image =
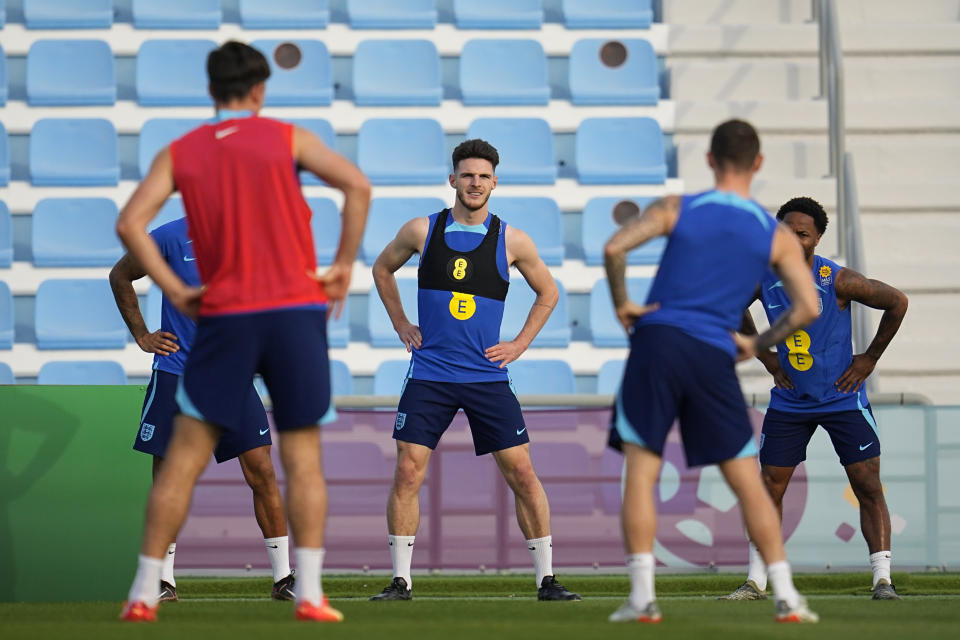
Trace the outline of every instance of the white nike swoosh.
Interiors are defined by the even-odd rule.
[[[269,432],[269,428],[265,429],[259,430],[260,435],[263,435]]]
[[[187,262],[194,261],[197,259],[194,257],[190,257],[184,256],[183,259],[183,261]]]
[[[526,427],[522,428],[524,429],[518,429],[516,432],[517,435],[522,435],[526,429]]]
[[[215,138],[219,140],[231,135],[239,130],[239,126],[233,126],[227,128],[215,131]]]
[[[864,445],[859,447],[860,451],[862,451],[870,447],[873,443],[873,441],[872,441],[866,445]]]

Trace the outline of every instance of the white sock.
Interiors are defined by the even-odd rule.
[[[749,544],[749,567],[747,579],[752,581],[756,584],[757,588],[763,591],[767,588],[767,568],[759,551],[751,541]]]
[[[889,583],[892,583],[891,578],[891,552],[888,550],[870,554],[869,558],[873,573],[873,587],[876,587],[880,580],[885,580]]]
[[[163,566],[163,559],[139,555],[137,572],[127,598],[128,602],[142,602],[150,607],[156,606],[159,600],[160,590],[160,577]]]
[[[415,536],[402,536],[388,535],[388,540],[393,568],[393,576],[404,578],[407,584],[408,588],[412,589],[411,567]]]
[[[787,605],[792,608],[798,606],[800,597],[793,583],[791,569],[789,563],[785,560],[770,564],[767,568],[769,579],[775,596],[775,600],[779,601],[781,600],[786,601]]]
[[[320,606],[323,596],[321,577],[323,560],[325,552],[324,548],[305,548],[299,547],[294,550],[298,572],[295,586],[296,602],[308,602],[316,606]]]
[[[639,610],[645,609],[649,603],[655,599],[654,582],[654,573],[655,561],[652,553],[628,554],[626,563],[631,583],[631,589],[629,601],[632,606]]]
[[[290,574],[288,536],[282,536],[283,537],[265,538],[264,540],[267,552],[273,572],[273,581],[276,583]]]
[[[167,552],[163,560],[163,566],[161,576],[161,580],[168,582],[175,587],[174,568],[176,543],[172,543],[168,548]]]
[[[526,546],[531,553],[536,575],[536,586],[539,588],[544,577],[548,575],[553,575],[552,560],[552,536],[549,535],[541,538],[526,540]]]

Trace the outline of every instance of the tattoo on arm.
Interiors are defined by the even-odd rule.
[[[117,306],[126,325],[134,338],[139,338],[148,332],[139,305],[138,297],[133,286],[133,280],[139,279],[145,275],[142,270],[133,258],[128,253],[114,266],[109,275],[109,281]]]
[[[842,307],[854,301],[876,309],[884,310],[876,333],[865,353],[877,361],[898,331],[906,312],[908,304],[907,297],[897,289],[878,280],[870,279],[851,269],[845,268],[839,271],[836,277],[836,288],[838,300]]]
[[[793,333],[795,324],[792,311],[790,312],[781,314],[770,327],[769,329],[758,336],[756,343],[756,351],[767,350],[784,340]]]

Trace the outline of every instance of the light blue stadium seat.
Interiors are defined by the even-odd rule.
[[[239,8],[241,24],[246,29],[325,29],[329,21],[329,13],[328,0],[240,0]]]
[[[515,339],[525,323],[536,297],[535,293],[522,277],[513,277],[511,281],[506,300],[500,334],[501,341],[509,341]],[[569,345],[571,334],[565,288],[558,280],[559,298],[557,304],[544,326],[531,343],[532,348],[565,347]]]
[[[332,348],[343,348],[347,347],[350,339],[349,310],[349,303],[345,299],[342,311],[339,318],[334,318],[332,315],[328,315],[327,329],[328,335],[328,346]]]
[[[126,346],[128,331],[117,309],[108,281],[104,279],[49,279],[42,282],[37,289],[35,301],[35,328],[38,349],[121,349]]]
[[[113,22],[113,0],[23,0],[23,10],[25,26],[29,29],[68,29],[101,28],[109,29]]]
[[[162,149],[197,126],[203,124],[204,120],[198,119],[176,119],[154,118],[145,121],[141,128],[138,140],[138,165],[141,179],[146,176],[155,157]]]
[[[446,204],[442,199],[429,197],[415,198],[388,198],[374,198],[371,203],[361,249],[364,262],[369,265],[373,264],[379,254],[394,237],[404,223],[414,218],[428,216],[445,208]],[[418,264],[419,257],[415,254],[407,264],[414,265]]]
[[[438,106],[442,101],[440,60],[435,43],[428,40],[364,40],[357,45],[353,58],[353,86],[355,104],[362,106],[405,106],[409,105]]]
[[[0,4],[0,28],[4,27],[6,16],[6,9],[5,4],[1,3]]]
[[[116,100],[116,77],[113,53],[109,45],[101,40],[39,40],[32,44],[27,55],[26,74],[26,84],[27,100],[30,106],[89,105],[113,105]]]
[[[6,57],[2,46],[0,46],[0,106],[5,106],[7,99],[7,80],[6,61]]]
[[[160,329],[162,321],[162,308],[163,294],[161,289],[153,283],[147,293],[145,309],[143,313],[144,320],[148,330],[152,332]]]
[[[408,359],[386,360],[380,363],[375,372],[373,383],[373,395],[393,396],[397,395],[401,395],[412,362]]]
[[[350,27],[356,29],[433,29],[437,21],[437,12],[434,0],[347,0],[347,11]]]
[[[589,118],[582,121],[577,131],[575,145],[576,167],[580,184],[661,184],[665,182],[667,173],[664,149],[663,134],[657,121],[651,118]]]
[[[542,26],[543,18],[542,0],[454,0],[453,6],[456,26],[460,29],[538,29]]]
[[[571,367],[566,360],[539,360],[528,358],[522,358],[509,364],[508,368],[510,379],[517,394],[536,395],[571,394],[575,392],[575,377]]]
[[[118,142],[117,133],[111,121],[104,119],[73,119],[46,118],[35,121],[29,140],[29,170],[31,183],[36,186],[113,186],[118,184],[120,173],[118,155]]]
[[[563,242],[563,232],[562,215],[555,200],[545,197],[501,197],[493,196],[490,200],[489,209],[509,224],[527,233],[533,241],[540,256],[547,265],[560,266],[565,258],[565,250]]]
[[[12,349],[14,338],[14,329],[15,325],[14,321],[13,300],[11,290],[9,286],[5,280],[0,280],[0,349]]]
[[[12,385],[16,384],[16,380],[12,370],[9,365],[3,362],[0,362],[0,385]],[[0,26],[2,26],[2,22],[0,22]]]
[[[306,198],[306,200],[312,212],[311,223],[311,231],[318,265],[329,265],[333,262],[338,246],[341,228],[341,220],[340,209],[333,200],[323,197]]]
[[[262,52],[270,64],[271,74],[267,82],[265,104],[269,106],[329,106],[333,99],[332,66],[330,54],[325,44],[318,40],[295,40],[265,39],[252,41],[251,45]],[[300,50],[301,58],[299,63],[290,70],[278,66],[274,58],[274,52],[280,44],[295,44]]]
[[[627,335],[623,327],[616,318],[606,280],[600,280],[592,287],[589,304],[590,308],[590,323],[593,345],[599,347],[628,347]],[[628,298],[638,304],[644,304],[653,280],[649,278],[627,278]]]
[[[0,122],[0,186],[5,186],[9,183],[10,177],[10,162],[9,141],[6,129],[2,122]]]
[[[123,385],[127,384],[127,376],[121,364],[114,361],[50,361],[43,364],[38,372],[37,384],[44,385]]]
[[[208,78],[206,72],[206,61],[208,54],[218,46],[213,40],[146,40],[137,53],[135,67],[137,101],[142,106],[211,106],[213,103],[208,91]]]
[[[385,308],[376,290],[371,290],[368,299],[368,326],[370,334],[370,342],[373,347],[399,347],[403,346],[393,327]],[[418,284],[416,278],[396,278],[404,311],[407,318],[412,324],[418,324],[418,309],[417,296]]]
[[[423,184],[446,184],[450,168],[446,153],[445,134],[439,123],[431,119],[367,119],[360,127],[357,140],[357,153],[358,165],[374,185]]]
[[[625,360],[621,359],[615,359],[604,362],[599,369],[597,376],[597,394],[615,394],[618,390],[622,380],[625,366]]]
[[[336,396],[347,395],[354,395],[354,388],[352,376],[348,366],[344,361],[338,360],[330,360],[330,374],[332,395]]]
[[[115,232],[118,210],[114,200],[106,198],[45,198],[37,203],[32,216],[32,249],[34,265],[38,267],[78,267],[111,266],[124,255],[124,250]]]
[[[547,121],[539,118],[478,118],[471,123],[466,134],[467,139],[482,138],[497,148],[500,158],[500,164],[495,168],[500,184],[554,184],[557,176],[557,168],[555,159],[553,134]]]
[[[656,55],[649,41],[642,39],[626,39],[614,41],[603,39],[586,39],[575,42],[569,57],[569,84],[572,103],[576,105],[605,105],[609,104],[654,105],[659,101],[660,93]],[[626,58],[616,66],[608,66],[601,58],[601,51],[605,46],[618,49],[618,45],[625,49]]]
[[[313,133],[331,149],[337,150],[337,144],[335,131],[328,120],[317,118],[312,118],[308,119],[291,119],[290,122]],[[321,185],[326,184],[309,171],[301,170],[299,174],[302,185]]]
[[[170,197],[161,208],[160,212],[157,215],[148,225],[148,231],[152,231],[162,225],[184,217],[185,215],[182,199],[178,197]]]
[[[133,26],[138,29],[218,29],[222,18],[220,0],[132,0]]]
[[[0,268],[11,267],[13,256],[13,241],[12,220],[10,212],[5,202],[0,201]]]
[[[541,44],[537,40],[476,39],[467,41],[461,52],[459,77],[463,105],[547,105],[550,98],[550,91],[546,56]]]
[[[634,202],[641,213],[654,198],[634,198],[599,197],[589,200],[582,213],[582,243],[586,265],[602,265],[604,246],[619,227],[613,217],[614,206],[623,201]],[[658,264],[666,244],[666,237],[658,237],[631,251],[627,256],[627,264],[636,265],[647,265]]]
[[[650,27],[653,19],[651,0],[563,0],[562,9],[566,28],[600,29],[604,28],[617,29],[645,29]]]

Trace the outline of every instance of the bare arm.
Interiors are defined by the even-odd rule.
[[[180,347],[176,344],[177,336],[172,333],[159,330],[151,333],[146,326],[139,305],[138,298],[132,282],[146,276],[145,272],[128,252],[119,260],[110,271],[109,280],[118,309],[133,337],[144,352],[162,355],[169,355],[178,351]]]
[[[762,363],[767,371],[773,376],[775,385],[779,389],[785,388],[790,389],[795,388],[788,375],[783,371],[776,351],[766,350],[759,350],[756,354],[757,359]],[[756,336],[758,333],[752,316],[748,308],[744,313],[739,333],[745,336]],[[757,293],[751,303],[759,297]]]
[[[604,249],[604,260],[608,283],[617,316],[623,326],[628,330],[639,317],[659,307],[656,303],[644,306],[637,305],[628,299],[626,285],[626,258],[629,251],[655,237],[669,235],[676,223],[679,212],[680,196],[667,196],[650,203],[641,216],[624,224],[607,242]]]
[[[835,288],[839,307],[844,308],[854,301],[876,309],[882,309],[883,313],[876,334],[865,352],[854,356],[852,363],[836,382],[838,389],[843,392],[855,392],[874,369],[880,357],[898,331],[907,310],[908,302],[907,296],[897,289],[880,281],[867,278],[853,269],[843,268],[836,273]]]
[[[422,344],[422,337],[418,327],[410,323],[404,312],[395,276],[395,272],[408,261],[413,254],[423,250],[429,225],[429,218],[421,217],[409,221],[398,231],[397,235],[383,250],[378,256],[372,269],[374,281],[379,295],[394,327],[408,352],[412,349],[419,349]]]

